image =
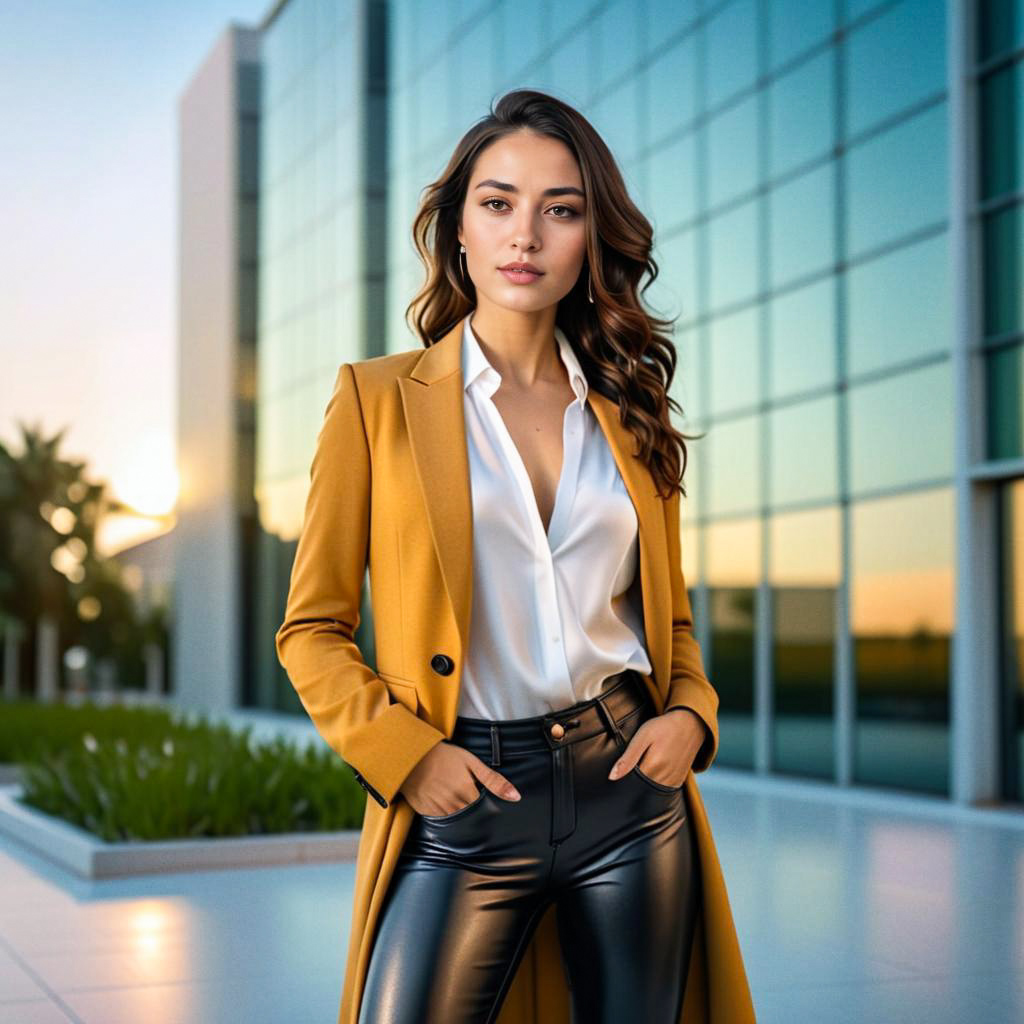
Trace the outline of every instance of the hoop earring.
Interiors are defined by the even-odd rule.
[[[467,251],[465,245],[460,245],[460,267],[462,268],[463,280],[464,284],[468,276],[468,270],[466,266],[466,261],[464,255]]]
[[[588,270],[588,298],[590,303],[594,303],[594,299],[591,288],[592,276]]]

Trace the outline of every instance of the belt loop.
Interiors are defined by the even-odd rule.
[[[615,739],[620,750],[626,746],[626,741],[618,724],[615,720],[610,710],[606,705],[604,696],[599,694],[596,699],[599,712],[604,719],[607,730]]]
[[[500,765],[500,755],[499,732],[499,728],[497,724],[491,724],[490,728],[491,740],[491,766],[494,767]]]

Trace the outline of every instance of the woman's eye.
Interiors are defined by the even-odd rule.
[[[565,213],[557,215],[555,219],[571,219],[579,215],[574,208],[559,204],[550,208],[552,211],[557,210],[565,211]],[[500,198],[495,197],[484,201],[482,205],[486,208],[492,209],[496,212],[501,212],[490,204],[499,204],[508,205],[506,201]]]

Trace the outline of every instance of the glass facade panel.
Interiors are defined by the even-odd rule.
[[[1001,690],[1000,703],[1003,713],[1000,718],[1001,778],[1004,799],[1024,803],[1024,481],[1016,479],[1001,487],[999,500],[1000,578],[1000,609],[999,613]]]
[[[708,122],[705,127],[708,157],[708,202],[712,208],[753,189],[758,182],[759,152],[758,112],[759,98],[756,94],[741,101]]]
[[[454,83],[447,91],[451,98],[449,112],[452,119],[451,134],[458,135],[487,111],[492,94],[497,88],[496,40],[498,36],[499,7],[480,9],[473,18],[466,23],[454,37],[451,56],[445,59]]]
[[[677,225],[692,220],[697,213],[697,174],[695,136],[690,132],[683,137],[661,149],[648,161],[648,187],[649,209],[644,212],[654,221],[656,240]]]
[[[835,144],[836,134],[834,72],[835,52],[830,48],[772,82],[768,92],[769,121],[768,126],[768,155],[769,173],[773,177],[783,174],[809,161],[826,155]],[[812,9],[825,9],[827,5],[812,5]]]
[[[953,497],[949,487],[854,504],[851,514],[852,572],[850,594],[856,682],[855,778],[857,782],[949,794],[949,696],[950,644],[953,621]]]
[[[836,320],[835,305],[835,278],[829,277],[777,296],[770,304],[770,324],[769,393],[772,398],[780,398],[812,389],[833,384],[837,378]]]
[[[707,225],[711,308],[715,309],[754,296],[759,288],[758,201],[753,200],[713,218]]]
[[[261,706],[301,710],[297,696],[276,659],[272,639],[283,614],[291,561],[301,524],[313,447],[340,362],[361,356],[365,345],[361,325],[363,297],[359,284],[365,269],[362,217],[356,214],[359,173],[366,147],[355,112],[365,91],[356,78],[355,48],[361,45],[351,13],[303,0],[293,0],[278,11],[263,34],[264,91],[260,127],[259,180],[261,215],[259,219],[258,368],[258,432],[255,459],[255,486],[261,531],[257,544],[260,569],[253,598],[257,612],[255,697]],[[345,303],[345,317],[337,317],[338,302]]]
[[[590,109],[590,118],[620,165],[632,162],[638,152],[641,142],[638,92],[636,78],[624,82],[593,104]]]
[[[677,355],[676,368],[669,394],[682,406],[683,414],[676,426],[685,432],[692,432],[693,425],[702,418],[703,412],[700,359],[699,331],[695,328],[683,329],[676,328],[673,340]],[[687,476],[687,488],[689,468],[688,463]]]
[[[838,498],[838,456],[836,399],[833,394],[821,398],[785,405],[774,410],[769,418],[770,444],[769,501],[772,507],[822,500],[833,501]]]
[[[769,194],[771,251],[770,255],[773,283],[778,286],[821,270],[830,269],[835,261],[834,192],[834,165],[830,163],[777,187]]]
[[[1024,184],[1024,65],[1019,61],[995,71],[979,82],[981,150],[980,198],[988,199],[1021,189]]]
[[[835,4],[802,0],[773,0],[766,7],[768,19],[767,26],[770,66],[774,68],[784,63],[813,46],[820,45],[835,28]]]
[[[597,17],[598,50],[602,80],[606,84],[619,79],[634,67],[640,52],[641,17],[645,8],[633,0],[612,0]]]
[[[648,13],[646,31],[648,50],[658,47],[666,40],[691,27],[699,15],[703,0],[647,0]]]
[[[763,420],[760,416],[715,422],[702,442],[707,452],[708,478],[705,483],[708,514],[715,516],[755,510],[759,506],[761,473],[760,436]]]
[[[754,631],[756,591],[760,577],[762,529],[759,519],[744,519],[711,524],[706,529],[707,580],[710,614],[710,647],[706,648],[709,676],[719,694],[719,749],[715,763],[733,767],[752,767],[754,758],[753,728]]]
[[[952,473],[952,383],[950,363],[945,361],[849,388],[848,394],[850,447],[849,460],[850,489],[856,494],[950,477]]]
[[[948,199],[947,108],[944,101],[852,148],[847,155],[848,195],[847,199],[848,251],[851,257],[927,226],[943,222],[947,215]]]
[[[986,436],[988,457],[993,459],[1021,457],[1024,453],[1024,367],[1024,348],[1019,344],[999,347],[985,354],[988,401],[988,415]]]
[[[654,256],[659,268],[658,276],[645,294],[645,300],[655,309],[672,316],[680,316],[683,322],[693,319],[697,312],[697,273],[699,266],[697,248],[697,231],[687,230],[665,238],[655,245]]]
[[[825,508],[774,516],[769,522],[769,577],[772,607],[772,677],[773,681],[772,768],[776,772],[831,779],[835,774],[834,697],[834,670],[836,639],[837,597],[842,576],[840,519],[837,508]]]
[[[646,127],[648,144],[654,144],[677,133],[682,127],[691,124],[697,115],[697,84],[696,35],[690,34],[654,59],[643,73],[646,78]]]
[[[1013,205],[983,217],[983,256],[985,271],[983,289],[983,312],[985,337],[991,337],[1024,330],[1024,220],[1021,206]]]
[[[385,308],[387,351],[419,347],[403,316],[424,275],[409,238],[420,190],[442,170],[457,140],[506,88],[546,88],[579,107],[608,141],[631,190],[654,225],[659,278],[642,298],[654,312],[673,318],[678,362],[671,392],[683,408],[682,429],[707,435],[690,443],[683,535],[685,567],[711,678],[720,694],[720,765],[753,765],[755,645],[770,659],[769,770],[830,780],[836,771],[834,690],[848,640],[854,643],[856,781],[943,792],[948,789],[948,651],[952,613],[953,341],[956,282],[950,277],[946,5],[932,0],[769,0],[593,0],[388,4],[386,92],[368,97],[352,5],[288,0],[264,32],[264,83],[260,143],[259,437],[257,468],[265,577],[256,596],[268,632],[282,611],[293,542],[300,526],[313,444],[340,361],[370,356],[366,317]],[[984,264],[979,302],[985,319],[988,456],[1008,459],[1024,455],[1022,355],[1024,235],[1015,201],[979,213]],[[1010,60],[979,83],[979,171],[986,199],[1022,189],[1021,66]],[[1004,51],[1021,44],[1022,0],[979,4],[983,49]],[[386,173],[364,182],[368,137],[386,130]],[[841,509],[852,503],[852,577],[843,579]],[[850,589],[854,637],[837,636],[837,593]],[[755,634],[757,593],[769,598],[768,637]],[[1009,745],[1020,743],[1019,675],[1005,677],[1017,696]],[[370,646],[373,614],[366,604],[361,638]],[[267,702],[294,706],[287,684]],[[367,228],[386,205],[387,231]],[[386,128],[367,113],[386,111]]]
[[[760,335],[758,307],[747,307],[739,312],[718,318],[711,322],[708,329],[710,374],[709,387],[710,412],[715,415],[725,412],[755,405],[760,399]]]
[[[946,4],[935,0],[901,0],[851,32],[847,40],[846,49],[847,129],[849,136],[855,136],[870,127],[945,89],[946,83]]]
[[[702,32],[706,48],[706,78],[705,87],[708,107],[713,108],[738,92],[751,86],[758,75],[758,4],[753,0],[734,0],[717,11],[703,23]]]
[[[878,370],[920,357],[951,350],[952,322],[948,236],[943,232],[923,241],[892,251],[865,263],[851,267],[847,276],[846,331],[847,369],[851,376]]]
[[[986,60],[1024,45],[1024,0],[977,0],[978,60]]]

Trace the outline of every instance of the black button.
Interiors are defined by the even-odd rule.
[[[440,675],[450,675],[453,671],[455,666],[453,660],[448,656],[444,654],[435,654],[431,660],[431,668]]]

